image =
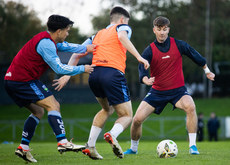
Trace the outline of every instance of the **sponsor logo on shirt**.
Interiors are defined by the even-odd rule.
[[[7,72],[5,76],[11,77],[12,76],[11,72],[8,72],[8,74]]]
[[[170,58],[170,56],[168,55],[165,56],[161,58],[164,59]]]
[[[108,61],[106,60],[97,60],[96,63],[108,63]]]

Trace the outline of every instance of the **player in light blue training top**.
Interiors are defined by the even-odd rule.
[[[86,147],[82,145],[76,145],[66,139],[65,130],[60,111],[60,105],[54,97],[52,93],[39,79],[42,74],[50,67],[58,74],[75,75],[85,72],[89,73],[93,71],[93,65],[69,66],[70,65],[76,65],[80,57],[85,56],[82,54],[76,54],[70,58],[76,60],[68,65],[62,64],[57,54],[57,51],[73,52],[78,53],[85,53],[94,51],[96,46],[92,45],[84,46],[85,45],[70,44],[64,41],[68,34],[68,32],[73,23],[72,21],[65,17],[57,15],[51,15],[47,23],[48,30],[35,35],[31,40],[27,42],[14,58],[5,76],[5,88],[7,92],[17,105],[26,107],[32,114],[25,120],[22,136],[21,143],[14,153],[28,162],[37,162],[30,153],[29,144],[34,134],[37,125],[44,114],[44,109],[48,110],[48,119],[49,123],[52,128],[58,143],[58,151],[61,153],[65,151],[79,151]]]

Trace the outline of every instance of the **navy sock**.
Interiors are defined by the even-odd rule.
[[[29,145],[30,142],[34,134],[36,128],[40,120],[40,119],[35,116],[31,114],[27,119],[24,124],[24,128],[22,134],[21,144]]]
[[[56,137],[57,141],[59,141],[63,139],[66,139],[65,135],[65,131],[64,124],[62,120],[61,114],[57,111],[53,110],[54,111],[49,111],[48,114],[48,121],[53,130],[54,133]]]

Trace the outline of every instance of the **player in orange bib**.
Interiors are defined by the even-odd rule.
[[[126,80],[124,75],[126,66],[126,51],[128,50],[138,61],[138,62],[143,64],[146,70],[149,66],[148,61],[142,58],[130,40],[131,35],[132,31],[128,24],[130,16],[128,12],[124,8],[120,7],[114,7],[110,13],[110,24],[104,29],[100,30],[97,34],[86,40],[84,44],[93,44],[97,45],[96,50],[93,54],[92,64],[95,65],[94,72],[91,73],[89,77],[89,83],[90,87],[102,109],[95,115],[91,129],[88,141],[86,144],[86,149],[82,152],[87,155],[92,159],[104,159],[97,151],[95,147],[97,138],[101,132],[104,125],[109,116],[113,114],[114,110],[116,111],[118,118],[110,131],[104,134],[104,138],[111,146],[115,155],[120,158],[123,158],[124,156],[122,149],[116,139],[130,124],[132,120],[133,113],[128,89]],[[66,83],[70,77],[66,76],[59,79],[59,84],[57,88],[60,90]]]

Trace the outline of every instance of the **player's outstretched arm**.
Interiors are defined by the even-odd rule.
[[[53,80],[54,84],[53,82],[52,86],[56,86],[55,90],[60,91],[68,82],[71,77],[72,76],[66,75],[63,76],[58,79]],[[83,57],[87,55],[89,53],[76,54],[78,53],[73,53],[68,63],[68,65],[75,66],[77,65],[81,57]]]
[[[53,80],[53,82],[52,86],[56,86],[55,89],[55,90],[60,91],[68,82],[71,76],[65,75],[63,76],[58,79]],[[95,65],[87,65],[83,66],[85,67],[85,73],[89,73],[93,72]]]
[[[143,64],[145,69],[147,70],[149,68],[149,64],[148,61],[141,57],[141,56],[136,49],[132,43],[128,38],[127,33],[126,31],[121,31],[118,33],[118,37],[123,46],[138,60],[138,62]]]
[[[80,53],[92,52],[96,50],[96,45],[91,44],[87,45],[82,45],[73,43],[69,43],[65,41],[61,43],[57,43],[57,46],[56,44],[58,51],[65,52]]]
[[[210,80],[214,81],[215,75],[214,73],[210,71],[206,63],[203,67],[205,73],[207,78]]]
[[[72,76],[66,75],[63,76],[58,79],[53,80],[53,82],[52,86],[56,86],[55,89],[55,90],[60,91],[68,82],[71,77]],[[68,63],[68,65],[75,66],[77,65],[80,59],[81,58],[87,55],[89,53],[76,54],[78,53],[73,53]],[[85,65],[85,72],[90,73],[94,70],[93,69],[94,66],[91,67],[90,65]]]

